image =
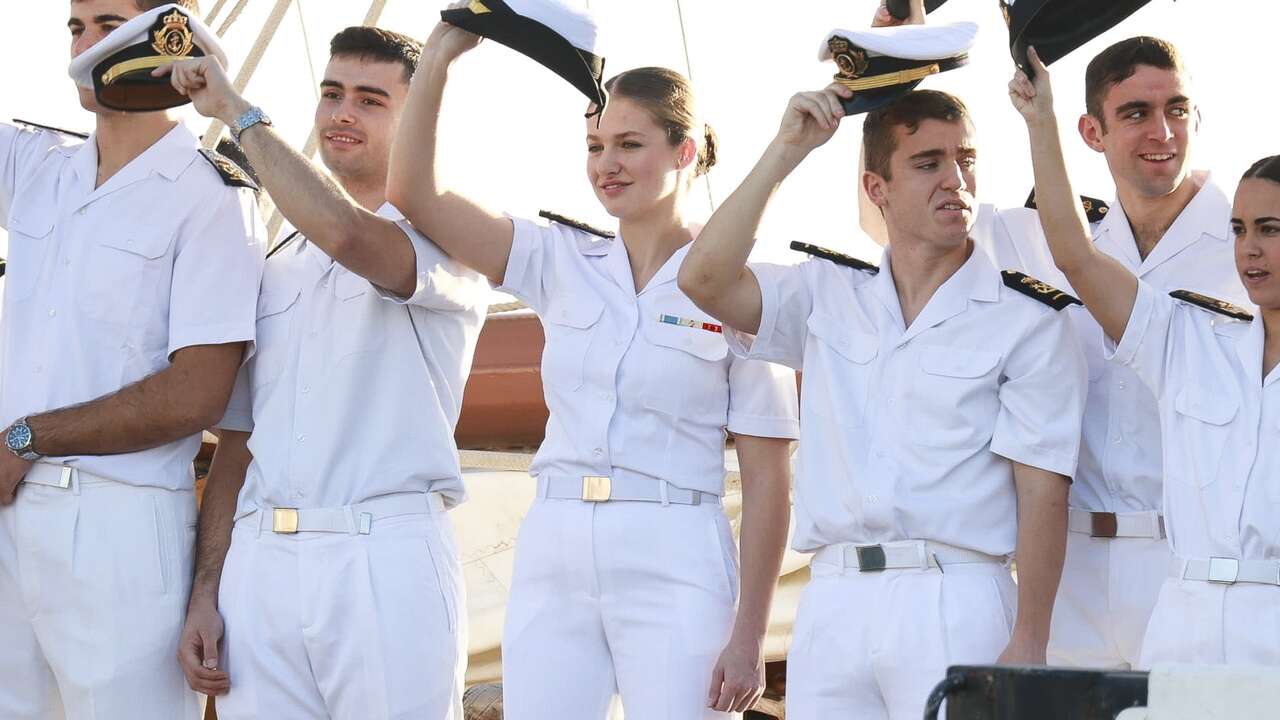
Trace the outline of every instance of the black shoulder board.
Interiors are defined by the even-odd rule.
[[[1071,305],[1084,305],[1080,300],[1041,281],[1017,271],[1006,270],[1001,273],[1006,286],[1060,311]]]
[[[1171,297],[1205,309],[1223,315],[1239,320],[1249,322],[1255,317],[1245,309],[1230,303],[1187,290],[1176,290],[1169,293]]]
[[[88,140],[89,134],[55,127],[16,118],[13,118],[13,122],[20,125],[40,129],[80,139]]]
[[[268,251],[265,259],[269,259],[290,244],[294,239],[300,235],[300,230],[295,230],[284,238]]]
[[[3,278],[5,274],[7,262],[3,259],[0,259],[0,278]]]
[[[539,216],[552,222],[572,227],[597,236],[609,239],[615,239],[616,233],[610,231],[599,229],[582,222],[568,218],[564,216],[544,210],[539,212]]]
[[[849,255],[814,245],[793,240],[790,244],[790,249],[801,252],[839,264],[868,272],[875,275],[880,271],[877,266]]]
[[[1104,219],[1109,210],[1109,205],[1105,202],[1101,200],[1082,195],[1080,198],[1089,223],[1097,223]],[[1026,201],[1025,207],[1032,209],[1036,209],[1035,194],[1034,188]]]
[[[259,190],[259,186],[238,166],[228,158],[214,151],[202,148],[198,151],[214,168],[222,178],[225,184],[229,186],[249,188],[255,191]]]

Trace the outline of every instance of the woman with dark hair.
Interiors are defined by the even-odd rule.
[[[507,718],[602,720],[617,694],[629,718],[706,719],[750,708],[763,686],[762,645],[788,524],[788,447],[798,431],[794,374],[775,366],[732,358],[717,320],[698,310],[676,286],[677,272],[695,232],[682,212],[694,180],[715,164],[715,136],[697,118],[688,81],[664,68],[639,68],[610,79],[608,108],[585,122],[587,174],[599,201],[619,223],[619,238],[558,217],[549,226],[489,213],[436,178],[436,129],[449,65],[479,42],[476,35],[442,23],[427,41],[394,150],[389,195],[412,222],[448,253],[528,304],[542,319],[546,338],[541,373],[550,416],[544,441],[530,469],[539,493],[520,531],[503,641],[503,680]],[[736,548],[721,502],[724,492],[726,431],[734,433],[743,486],[743,564],[740,601]]]
[[[1035,82],[1019,71],[1009,86],[1012,102],[1025,118],[1030,132],[1039,211],[1055,262],[1114,345],[1109,359],[1133,368],[1159,399],[1163,448],[1165,522],[1174,557],[1148,626],[1140,665],[1166,662],[1280,665],[1280,456],[1280,250],[1280,157],[1263,158],[1245,173],[1235,194],[1231,222],[1237,273],[1258,313],[1183,289],[1163,295],[1093,245],[1067,175],[1054,114],[1049,72],[1031,51]],[[1135,108],[1134,113],[1161,112],[1180,118],[1184,107]],[[1157,153],[1148,152],[1140,162],[1162,162]]]

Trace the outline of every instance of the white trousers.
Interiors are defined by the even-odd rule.
[[[191,580],[196,510],[192,492],[130,486],[76,475],[70,487],[62,488],[26,483],[19,488],[16,504],[0,509],[0,718],[7,720],[191,720],[201,717],[201,700],[188,686],[175,658]],[[58,472],[54,467],[38,464],[33,472]]]
[[[1146,669],[1157,663],[1280,665],[1280,587],[1255,584],[1222,585],[1202,581],[1167,578],[1162,587],[1146,633],[1140,667]]]
[[[719,504],[686,505],[615,501],[604,503],[538,498],[520,528],[502,646],[505,720],[604,720],[617,694],[627,717],[642,720],[696,720],[730,717],[706,708],[712,670],[729,637],[735,613],[737,574],[736,547],[726,518]]]
[[[462,720],[461,698],[465,661],[465,606],[458,553],[447,513],[434,505],[428,512],[374,520],[368,535],[306,532],[286,536],[240,522],[234,530],[220,585],[219,606],[226,627],[222,656],[232,689],[216,701],[220,720],[256,720],[279,717],[294,720]]]
[[[1069,533],[1064,569],[1053,612],[1048,653],[1048,664],[1086,668],[1133,669],[1139,666],[1144,634],[1171,559],[1171,551],[1166,540],[1146,538],[1096,538],[1080,533]]]
[[[831,720],[838,717],[865,720],[919,720],[931,690],[944,679],[947,666],[958,664],[992,664],[1009,643],[1016,606],[1016,589],[1008,568],[996,563],[947,564],[943,570],[898,569],[864,573],[815,561],[811,565],[811,579],[801,595],[788,663],[787,720]]]

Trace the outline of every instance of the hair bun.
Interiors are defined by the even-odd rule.
[[[704,143],[699,153],[698,162],[695,175],[700,176],[706,173],[716,164],[718,148],[718,138],[715,132],[709,124],[704,124]]]

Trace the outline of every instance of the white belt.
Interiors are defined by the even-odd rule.
[[[703,503],[720,504],[720,496],[710,493],[676,487],[669,483],[649,477],[625,473],[616,473],[614,477],[602,476],[556,476],[543,474],[538,476],[538,497],[557,499],[576,499],[590,502],[627,501],[656,502],[666,504],[699,505]]]
[[[114,483],[115,481],[105,477],[81,470],[73,466],[36,462],[28,471],[23,479],[22,483],[66,489],[70,489],[78,493],[79,486],[106,483]]]
[[[1069,508],[1068,528],[1070,532],[1105,538],[1145,538],[1159,540],[1166,538],[1163,518],[1156,510],[1117,513],[1105,512],[1092,512],[1075,508]]]
[[[846,543],[823,546],[814,553],[811,561],[866,572],[894,569],[922,569],[937,568],[951,564],[974,563],[1006,564],[1006,558],[932,541],[908,540],[876,545],[858,545]]]
[[[1249,583],[1280,586],[1280,561],[1272,560],[1244,560],[1232,558],[1216,557],[1200,559],[1188,559],[1173,557],[1170,569],[1171,576],[1183,579],[1222,584]]]
[[[260,533],[269,532],[288,535],[313,532],[368,535],[375,521],[406,515],[423,515],[444,510],[444,500],[439,492],[425,493],[398,493],[347,506],[328,508],[282,508],[256,509],[237,519],[235,523],[237,527],[256,527]]]

